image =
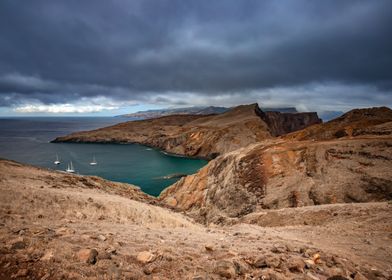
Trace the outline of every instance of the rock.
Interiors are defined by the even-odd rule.
[[[253,264],[254,267],[259,268],[263,268],[267,267],[266,259],[265,256],[260,256],[262,257],[257,258]]]
[[[109,253],[105,251],[101,252],[98,254],[98,260],[111,259],[111,256],[113,256]]]
[[[177,205],[177,200],[173,197],[171,197],[166,200],[166,204],[170,206],[171,207],[176,207]]]
[[[103,235],[98,235],[97,239],[99,239],[101,241],[105,241],[108,239]]]
[[[304,261],[305,263],[306,268],[310,269],[315,267],[315,265],[316,265],[314,261],[312,260],[310,260],[308,259]]]
[[[299,257],[291,257],[287,262],[287,266],[290,271],[295,273],[296,272],[303,273],[304,271],[305,266],[305,262]]]
[[[279,257],[275,256],[267,256],[265,259],[266,266],[272,268],[278,268],[280,266],[281,262]]]
[[[334,275],[336,276],[332,276],[328,278],[326,279],[328,280],[349,280],[349,279],[340,275]]]
[[[357,272],[354,277],[354,280],[367,280],[367,279],[364,275],[359,272]]]
[[[112,247],[108,247],[108,249],[107,247],[105,251],[107,252],[107,253],[115,255],[117,252],[117,250],[116,249]]]
[[[234,264],[236,270],[236,274],[240,275],[244,275],[249,272],[250,268],[248,264],[244,261],[240,259],[235,259],[237,260],[233,260],[233,264]]]
[[[58,235],[70,235],[75,233],[75,230],[65,227],[60,227],[62,228],[59,228],[54,232]]]
[[[86,219],[87,217],[84,213],[78,212],[76,212],[75,215],[77,219]]]
[[[232,262],[223,260],[224,261],[218,261],[215,265],[214,272],[222,277],[224,277],[230,279],[234,278],[236,275],[236,270],[234,265]]]
[[[10,244],[11,249],[16,250],[18,250],[26,248],[27,246],[23,238],[21,237],[14,239],[9,242]]]
[[[207,251],[212,252],[214,249],[212,244],[208,244],[206,245],[205,246],[205,250]]]
[[[53,259],[54,257],[54,252],[51,250],[48,251],[42,256],[40,260],[43,261],[49,261]]]
[[[271,252],[276,253],[284,253],[286,250],[286,246],[276,245],[274,245],[271,250]]]
[[[12,275],[12,278],[26,277],[29,273],[28,269],[19,269],[16,274]]]
[[[96,249],[81,249],[77,254],[78,259],[83,262],[86,263],[91,264],[95,264],[97,260],[98,252]]]
[[[320,280],[320,278],[316,276],[309,272],[306,273],[306,278],[304,279],[309,280]]]
[[[50,273],[46,273],[45,275],[40,278],[40,280],[46,280],[50,279]]]
[[[274,280],[275,280],[288,279],[283,277],[283,276],[276,272],[272,269],[268,268],[268,269],[263,270],[261,276],[258,278],[256,279]]]
[[[144,252],[140,252],[137,256],[137,260],[143,264],[145,264],[153,262],[155,260],[156,256],[152,253],[148,251],[142,251]]]
[[[313,255],[312,258],[313,262],[317,264],[318,263],[320,262],[320,254],[317,253]]]

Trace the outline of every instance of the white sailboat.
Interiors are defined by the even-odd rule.
[[[94,166],[97,165],[97,162],[94,155],[92,162],[90,162],[90,165]]]
[[[55,165],[59,165],[61,163],[57,154],[56,155],[56,160],[54,162]]]
[[[66,171],[66,172],[70,173],[74,173],[75,172],[72,161],[71,160],[70,164],[68,164]]]

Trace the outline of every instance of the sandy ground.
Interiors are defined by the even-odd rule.
[[[392,205],[387,203],[341,204],[274,210],[250,214],[231,226],[220,227],[215,225],[205,226],[196,223],[185,215],[163,208],[152,198],[125,184],[116,184],[100,179],[54,172],[0,160],[0,279],[210,279],[327,279],[335,275],[347,277],[338,279],[392,279]]]

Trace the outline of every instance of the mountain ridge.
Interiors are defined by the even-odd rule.
[[[137,143],[158,148],[171,153],[194,157],[213,158],[221,154],[243,147],[261,140],[273,137],[277,134],[286,133],[303,128],[309,125],[321,122],[316,113],[286,113],[264,112],[259,108],[258,103],[234,107],[225,113],[214,115],[172,115],[144,120],[131,121],[112,126],[91,131],[74,133],[63,137],[56,138],[53,142],[88,142],[111,143]],[[283,126],[283,119],[294,120],[292,126]]]

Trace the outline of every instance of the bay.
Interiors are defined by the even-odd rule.
[[[137,144],[122,145],[118,144],[92,144],[70,143],[50,143],[55,137],[68,134],[76,131],[89,130],[115,124],[129,119],[109,117],[42,117],[24,118],[0,118],[0,157],[37,166],[64,171],[71,160],[78,175],[95,175],[109,180],[134,184],[141,187],[144,192],[156,196],[166,187],[176,182],[180,178],[163,178],[166,176],[176,174],[192,174],[196,172],[208,162],[204,160],[181,157],[166,154],[161,151]],[[53,165],[57,154],[61,162],[61,165]],[[98,163],[95,167],[90,165],[94,156]]]

